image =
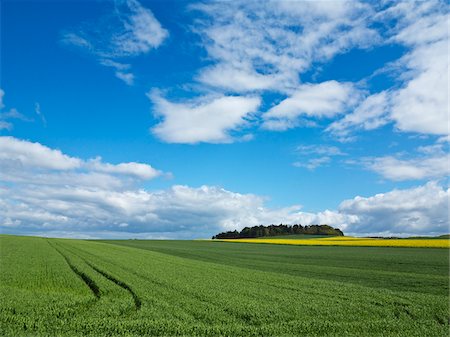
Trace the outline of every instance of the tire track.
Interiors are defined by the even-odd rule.
[[[71,269],[77,276],[81,278],[83,282],[87,285],[93,294],[96,298],[100,298],[100,290],[95,282],[89,276],[78,269],[70,262],[69,258],[65,255],[57,248],[53,245],[47,240],[48,244],[58,252],[64,259]]]
[[[122,281],[116,278],[102,270],[98,268],[86,261],[85,261],[91,268],[109,280],[113,282],[124,289],[130,293],[134,301],[135,306],[137,311],[141,308],[142,302],[140,298],[138,296],[129,285]]]
[[[219,304],[207,299],[203,298],[194,292],[178,288],[174,291],[176,291],[183,296],[193,298],[198,301],[202,304],[214,307],[227,313],[227,315],[231,316],[244,323],[248,323],[248,319],[244,318],[239,314],[230,310],[229,308],[225,308]],[[135,270],[124,266],[120,266],[123,270],[127,272],[152,283],[167,290],[174,290],[175,288],[156,279],[148,277],[148,275],[142,274]],[[109,261],[103,257],[100,257],[84,250],[84,253],[88,254],[94,258],[103,260],[105,262],[112,263]],[[196,319],[199,319],[190,311],[185,313]],[[88,263],[87,261],[84,262]],[[94,268],[93,266],[90,267]]]
[[[136,310],[140,309],[142,304],[142,300],[139,297],[130,286],[126,283],[116,278],[110,274],[99,268],[95,266],[84,258],[79,255],[71,250],[72,253],[82,260],[90,267],[95,271],[107,279],[129,292],[133,299]]]
[[[191,291],[179,288],[176,288],[149,276],[141,273],[131,268],[124,266],[120,266],[120,268],[127,272],[154,284],[165,289],[170,291],[174,290],[183,296],[193,298],[203,305],[207,305],[216,308],[225,312],[230,316],[244,323],[248,323],[248,319],[243,317],[239,314],[233,311],[228,308],[224,308],[221,304],[217,303],[198,295],[195,291]],[[113,263],[113,262],[104,257],[97,256],[87,251],[83,251],[84,253],[89,255],[93,258],[97,259],[102,260],[107,263]],[[185,313],[188,314],[195,319],[198,319],[191,311]],[[88,265],[89,263],[80,256],[76,254],[80,258],[84,260]],[[94,266],[90,265],[94,270]]]

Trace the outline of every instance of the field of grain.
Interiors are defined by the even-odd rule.
[[[323,246],[270,245],[205,241],[90,241],[20,237],[0,235],[0,295],[0,335],[9,336],[136,336],[140,335],[155,336],[300,336],[446,336],[449,328],[449,250],[436,248],[345,247]]]
[[[228,242],[253,243],[270,244],[297,245],[322,246],[354,246],[377,247],[408,247],[431,248],[450,248],[450,239],[426,239],[422,238],[418,239],[393,239],[371,238],[341,237],[337,236],[335,237],[296,238],[285,238],[279,237],[273,238],[269,237],[261,238],[237,239],[222,239],[219,241]]]

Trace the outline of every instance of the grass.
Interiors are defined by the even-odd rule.
[[[446,336],[449,328],[448,288],[449,274],[448,249],[391,248],[379,247],[333,247],[265,245],[203,241],[87,241],[6,236],[0,237],[0,295],[0,335],[13,336],[112,336],[116,335],[135,336],[141,335],[188,336],[324,336]]]

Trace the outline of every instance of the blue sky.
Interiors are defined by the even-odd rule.
[[[157,237],[184,238],[208,236],[218,231],[272,223],[328,223],[357,235],[378,234],[387,235],[436,234],[448,232],[448,34],[447,30],[448,6],[443,2],[273,1],[263,2],[201,2],[125,0],[68,2],[6,0],[1,3],[1,82],[0,145],[1,185],[0,223],[1,232],[76,237]]]

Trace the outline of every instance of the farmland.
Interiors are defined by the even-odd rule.
[[[384,247],[410,247],[433,248],[450,248],[450,240],[442,238],[433,238],[429,239],[423,238],[409,239],[411,238],[401,239],[367,238],[343,237],[344,236],[334,237],[324,237],[318,236],[309,238],[298,236],[288,237],[277,237],[273,238],[269,237],[260,238],[238,239],[221,239],[221,241],[228,242],[253,243],[268,244],[300,245],[321,246],[345,246]]]
[[[445,248],[423,248],[310,246],[258,244],[203,241],[149,241],[141,240],[105,241],[90,241],[7,236],[3,235],[0,239],[1,272],[0,277],[0,335],[15,336],[41,336],[54,335],[67,336],[156,335],[209,336],[213,335],[248,336],[323,336],[446,336],[449,328],[449,250]]]

